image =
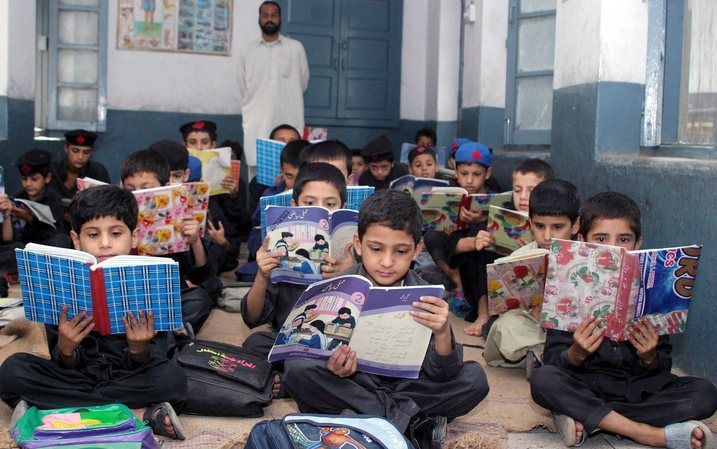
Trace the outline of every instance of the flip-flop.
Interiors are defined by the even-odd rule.
[[[571,447],[578,447],[582,446],[587,438],[587,434],[584,430],[581,441],[577,443],[575,441],[576,428],[574,419],[566,415],[554,414],[553,417],[553,421],[556,428],[566,446]]]
[[[694,420],[672,424],[665,427],[666,447],[670,449],[692,449],[691,439],[693,430],[698,427],[702,430],[704,435],[701,440],[702,444],[702,449],[712,449],[713,445],[713,436],[711,431],[705,423]]]
[[[28,411],[29,407],[28,403],[24,400],[20,400],[16,405],[13,412],[9,425],[10,429],[14,428],[17,423],[24,414]]]
[[[172,439],[183,440],[186,438],[185,437],[181,423],[173,408],[169,402],[163,402],[147,407],[143,415],[143,419],[149,428],[150,427],[155,435],[165,436]],[[168,431],[163,419],[168,416],[169,417],[174,430],[173,434]]]

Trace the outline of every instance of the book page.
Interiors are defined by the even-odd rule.
[[[23,199],[15,199],[14,201],[17,203],[23,204],[35,217],[38,221],[47,224],[55,228],[55,221],[51,208],[47,205],[32,201]]]
[[[165,257],[142,256],[130,255],[120,255],[108,259],[93,266],[92,269],[129,266],[170,265],[178,263],[173,260],[173,259]]]
[[[442,297],[444,288],[440,286],[417,286],[415,287],[404,287],[382,288],[374,287],[370,290],[355,332],[349,344],[356,353],[359,360],[359,370],[375,374],[397,377],[417,378],[432,334],[431,330],[415,321],[409,312],[418,310],[411,305],[422,296],[433,296]]]
[[[72,249],[62,248],[34,243],[29,243],[25,246],[25,250],[34,253],[57,256],[63,258],[76,260],[90,264],[96,264],[97,262],[96,258],[90,254],[82,251]]]
[[[202,163],[202,181],[209,183],[210,187],[210,195],[216,195],[231,192],[222,186],[222,182],[226,177],[231,175],[231,148],[227,147],[223,147],[209,150],[202,150],[188,149],[189,154],[199,159]]]
[[[277,338],[269,356],[269,361],[283,360],[289,358],[317,358],[326,359],[338,347],[349,342],[353,334],[371,282],[360,276],[346,275],[313,284],[302,294],[280,329]]]

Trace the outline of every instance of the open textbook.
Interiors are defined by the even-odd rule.
[[[527,213],[503,208],[498,206],[490,205],[488,215],[487,231],[493,235],[496,244],[489,249],[500,254],[508,255],[519,248],[533,241],[533,237],[530,227],[530,221]]]
[[[29,200],[16,198],[13,200],[17,203],[24,205],[27,210],[40,222],[47,224],[55,228],[56,224],[51,208],[47,205]]]
[[[324,257],[329,256],[338,260],[352,256],[351,248],[358,225],[358,211],[342,209],[331,212],[321,207],[287,207],[269,206],[267,210],[267,229],[269,240],[269,249],[280,253],[282,261],[281,265],[273,269],[271,277],[272,282],[286,282],[302,284],[309,284],[323,279],[321,268]]]
[[[626,339],[626,328],[636,319],[645,317],[657,328],[660,335],[684,332],[702,247],[698,245],[650,250],[629,251],[619,247],[572,241],[554,239],[551,244],[543,303],[540,317],[542,326],[549,329],[574,331],[582,320],[590,316],[605,319],[606,337],[618,342]]]
[[[230,189],[225,188],[222,184],[225,178],[232,176],[231,147],[223,147],[209,150],[204,150],[188,149],[190,155],[195,157],[201,161],[202,165],[201,170],[202,176],[202,180],[210,185],[210,195],[215,195],[231,193]]]
[[[513,309],[520,308],[531,311],[538,309],[542,306],[548,250],[537,248],[523,254],[496,259],[492,264],[487,265],[488,307],[490,315],[498,315]]]
[[[432,188],[437,187],[446,187],[450,184],[448,181],[431,178],[424,178],[411,175],[406,175],[401,177],[400,177],[391,182],[389,188],[396,190],[404,191],[412,195],[417,202],[420,202],[423,193],[431,191]]]
[[[23,249],[16,249],[17,263],[26,318],[31,321],[57,325],[63,305],[68,307],[68,320],[83,311],[93,316],[96,331],[105,334],[125,333],[125,329],[121,319],[131,313],[153,311],[156,331],[165,331],[182,327],[182,320],[179,270],[178,263],[169,258],[121,255],[110,258],[99,263],[93,256],[85,252],[30,243]]]
[[[327,359],[338,346],[348,344],[357,353],[359,371],[394,377],[417,378],[421,368],[432,333],[430,329],[416,322],[409,312],[418,310],[411,305],[422,296],[442,297],[444,288],[439,286],[373,287],[367,278],[355,275],[346,275],[313,284],[302,294],[280,330],[275,343],[269,355],[269,362],[294,358]]]

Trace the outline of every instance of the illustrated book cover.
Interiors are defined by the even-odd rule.
[[[491,250],[504,255],[508,255],[517,249],[533,241],[533,237],[530,228],[530,221],[527,213],[490,205],[488,215],[487,231],[492,234],[495,239],[495,244]]]
[[[547,250],[539,248],[522,255],[508,256],[497,259],[491,264],[487,265],[488,306],[490,315],[498,315],[513,309],[520,308],[530,311],[539,309],[542,304],[547,264]]]
[[[222,184],[224,179],[231,176],[231,147],[223,147],[209,150],[204,150],[188,149],[190,155],[195,157],[201,161],[202,165],[201,170],[202,176],[201,180],[209,184],[210,188],[210,195],[215,195],[231,193],[229,189],[225,188]]]

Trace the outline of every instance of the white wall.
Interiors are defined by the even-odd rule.
[[[439,42],[438,57],[436,61],[438,69],[437,120],[442,121],[453,121],[457,120],[459,74],[460,66],[460,28],[462,21],[461,3],[457,0],[441,0],[439,9],[440,15],[439,33],[437,37]]]
[[[600,25],[600,37],[601,43],[599,81],[622,82],[644,84],[646,75],[648,15],[648,3],[642,0],[603,0]]]
[[[9,19],[8,2],[3,0],[0,4],[0,96],[4,96],[7,94],[8,72],[8,27]]]
[[[8,44],[7,65],[7,87],[6,94],[13,98],[31,100],[35,95],[35,41],[36,18],[34,1],[18,0],[5,0],[1,3],[7,3],[7,40]],[[0,22],[1,26],[5,27],[4,23]]]
[[[427,47],[432,39],[424,33],[411,32],[422,28],[428,23],[428,6],[429,0],[405,0],[403,11],[403,34],[401,54],[401,74],[400,117],[409,120],[424,120],[426,116],[427,104],[427,84],[428,80]],[[435,109],[432,114],[435,118]],[[406,6],[410,1],[410,7]]]

